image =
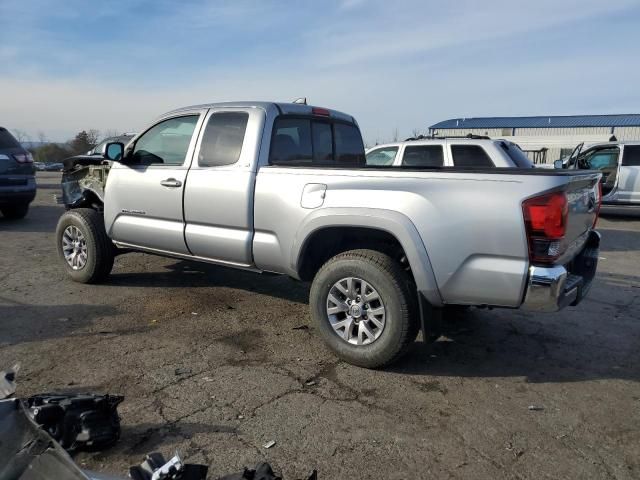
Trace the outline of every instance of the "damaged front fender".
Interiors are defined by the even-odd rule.
[[[101,209],[104,202],[104,190],[106,183],[107,177],[111,167],[110,163],[100,157],[90,156],[79,156],[65,160],[65,168],[62,177],[61,187],[62,189],[62,201],[68,209],[83,207],[91,207]]]

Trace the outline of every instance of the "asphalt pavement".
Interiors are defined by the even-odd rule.
[[[640,478],[640,216],[607,215],[598,222],[603,238],[598,276],[589,297],[580,305],[554,314],[535,314],[512,310],[474,310],[448,319],[445,334],[431,346],[416,342],[401,363],[382,371],[369,371],[339,361],[327,351],[311,326],[307,302],[308,286],[284,277],[262,275],[136,253],[118,257],[110,280],[103,285],[76,285],[65,276],[54,247],[54,228],[63,208],[52,201],[59,188],[59,173],[38,173],[39,193],[26,219],[17,222],[0,218],[0,369],[19,361],[18,394],[23,396],[50,391],[88,391],[118,393],[127,397],[119,409],[123,427],[121,441],[106,451],[76,453],[74,460],[84,468],[123,475],[148,452],[160,451],[169,457],[177,448],[189,462],[210,464],[211,478],[268,460],[288,480],[302,477],[315,467],[321,479],[565,478],[624,479]]]

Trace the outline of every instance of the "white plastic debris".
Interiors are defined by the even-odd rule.
[[[271,440],[263,445],[263,446],[265,449],[269,449],[276,445],[276,441],[275,440]]]

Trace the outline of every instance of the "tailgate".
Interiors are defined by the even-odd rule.
[[[564,242],[566,250],[562,257],[567,260],[571,259],[587,240],[588,232],[592,229],[598,215],[600,200],[601,202],[599,181],[600,177],[600,173],[590,173],[586,174],[577,174],[571,177],[567,185],[566,190],[568,205],[568,212],[567,227]]]

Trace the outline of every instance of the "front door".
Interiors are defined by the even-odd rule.
[[[579,168],[583,169],[598,170],[602,173],[602,193],[604,197],[614,192],[617,183],[618,175],[618,170],[619,148],[615,146],[601,149],[593,150],[585,152],[578,160]]]
[[[188,170],[203,112],[198,111],[163,119],[142,134],[128,150],[122,164],[115,164],[109,175],[105,193],[105,223],[113,240],[125,244],[166,252],[189,254],[184,238],[183,195]]]

